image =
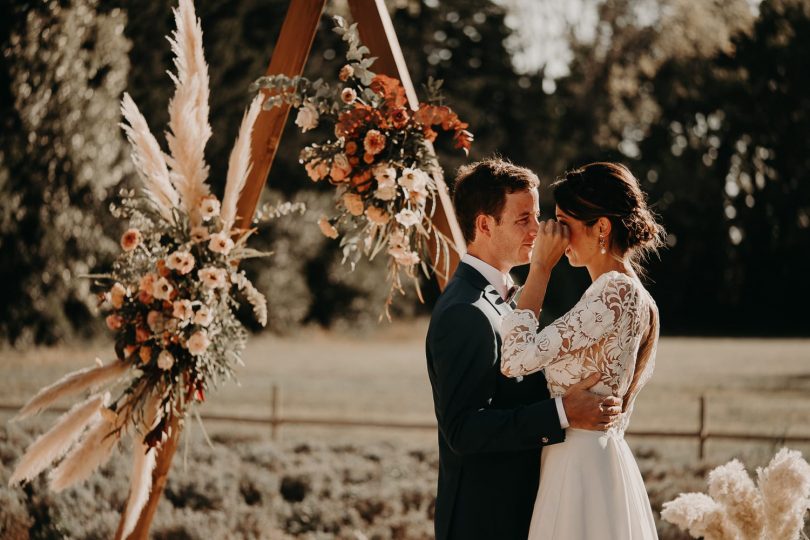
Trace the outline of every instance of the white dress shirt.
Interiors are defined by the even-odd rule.
[[[509,273],[504,273],[480,259],[467,253],[461,257],[461,262],[469,265],[482,274],[487,281],[494,287],[504,300],[507,298],[509,289],[515,284]],[[561,427],[564,429],[569,427],[569,425],[562,401],[562,397],[554,397]]]

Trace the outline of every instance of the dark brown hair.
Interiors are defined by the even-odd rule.
[[[640,263],[663,246],[664,230],[648,207],[646,197],[634,175],[622,164],[598,161],[570,171],[552,185],[556,205],[566,213],[592,227],[602,216],[610,220],[612,227],[609,242],[623,256],[629,253],[631,263],[637,272],[641,271]]]
[[[469,243],[475,240],[475,218],[481,214],[493,216],[499,223],[503,210],[507,194],[535,189],[539,186],[539,179],[532,171],[496,157],[487,159],[468,165],[460,167],[456,177],[453,198],[457,219],[466,242]]]
[[[646,197],[634,175],[624,165],[608,162],[598,162],[570,171],[552,185],[556,204],[567,214],[589,226],[593,226],[599,218],[604,217],[610,220],[612,226],[609,242],[623,256],[629,253],[631,263],[637,273],[642,274],[641,262],[661,247],[665,233],[663,227],[657,223],[655,217],[648,207]],[[660,327],[657,309],[653,307],[650,314],[650,327],[642,338],[631,383],[623,399],[623,409],[625,412],[636,396],[641,376],[653,354]]]

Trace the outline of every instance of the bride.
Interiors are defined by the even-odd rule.
[[[645,196],[631,172],[619,163],[594,163],[570,172],[553,185],[557,220],[541,223],[532,256],[531,268],[516,310],[505,317],[502,328],[503,341],[501,370],[505,376],[519,377],[544,369],[552,397],[564,395],[568,388],[590,374],[599,373],[602,379],[591,391],[623,398],[623,412],[606,433],[567,428],[565,442],[544,448],[541,458],[541,480],[532,517],[529,540],[647,540],[657,538],[653,515],[640,472],[624,437],[636,396],[652,374],[659,328],[657,306],[639,280],[640,261],[660,246],[663,232],[646,205]],[[572,310],[538,332],[538,316],[543,304],[550,273],[564,252],[572,266],[586,267],[593,282]]]

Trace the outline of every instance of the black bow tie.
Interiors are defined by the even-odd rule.
[[[496,304],[501,304],[505,303],[510,305],[514,309],[514,299],[517,294],[521,288],[517,286],[511,286],[507,292],[507,295],[505,299],[501,297],[497,290],[493,286],[489,292],[498,298],[495,301]]]

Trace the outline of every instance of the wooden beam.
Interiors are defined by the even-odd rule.
[[[358,23],[358,29],[362,43],[368,47],[371,55],[378,58],[371,67],[371,71],[400,79],[405,91],[411,108],[415,110],[419,103],[392,21],[383,0],[348,0],[353,19]],[[461,232],[443,176],[437,175],[436,181],[439,189],[439,204],[433,219],[435,225],[452,243],[449,261],[439,260],[440,254],[436,248],[436,239],[432,236],[430,246],[435,267],[441,269],[447,264],[448,270],[446,275],[436,274],[439,287],[443,290],[456,268],[466,245]]]
[[[245,229],[249,228],[277,150],[289,114],[290,106],[286,104],[261,112],[254,125],[251,150],[252,160],[252,168],[238,202],[236,226]],[[266,74],[275,75],[300,76],[303,72],[306,61],[309,55],[325,4],[327,0],[291,0],[285,19]],[[268,94],[268,90],[261,90]]]

